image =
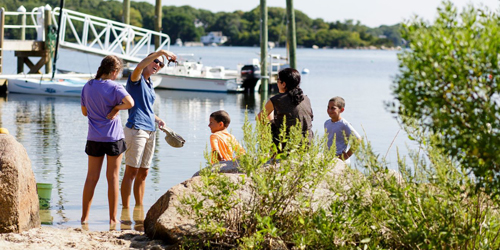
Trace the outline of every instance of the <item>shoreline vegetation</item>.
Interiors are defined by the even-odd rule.
[[[214,31],[220,31],[223,35],[228,37],[228,41],[222,46],[258,46],[260,42],[260,8],[256,3],[256,7],[249,11],[220,12],[214,13],[207,10],[194,8],[190,6],[162,6],[162,32],[169,35],[173,45],[177,39],[199,43],[202,36]],[[327,22],[320,18],[312,19],[299,10],[295,9],[297,47],[311,48],[314,46],[336,48],[392,47],[403,46],[399,29],[401,24],[383,25],[375,28],[371,28],[354,20]],[[64,8],[119,22],[122,22],[122,1],[112,0],[108,1],[102,0],[88,0],[84,1],[67,1]],[[286,8],[274,7],[268,7],[268,39],[277,47],[286,47]],[[130,24],[154,31],[155,5],[146,2],[130,1]],[[54,8],[59,6],[59,0],[46,0],[42,2],[37,0],[29,0],[22,3],[29,13],[33,8],[48,5]],[[16,11],[20,6],[20,2],[16,0],[4,0],[4,8],[8,11]],[[20,30],[5,29],[5,39],[20,39]],[[16,24],[19,20],[14,16],[6,16],[5,21],[7,25]],[[34,39],[36,35],[34,29],[27,29],[26,34],[26,40]],[[32,24],[31,18],[27,18],[28,25]],[[77,30],[83,28],[76,25]]]
[[[184,207],[178,211],[195,221],[197,233],[172,246],[147,238],[141,233],[123,231],[99,232],[88,232],[77,229],[67,229],[68,234],[57,235],[61,230],[48,228],[34,229],[24,233],[0,235],[0,248],[26,249],[49,248],[159,249],[173,247],[177,249],[432,249],[500,249],[500,156],[498,152],[500,125],[499,81],[500,59],[497,55],[500,47],[500,33],[490,31],[498,30],[500,17],[497,13],[485,12],[472,6],[461,13],[447,0],[438,10],[439,17],[433,26],[417,21],[403,26],[403,37],[410,42],[410,50],[406,50],[398,57],[400,70],[392,86],[393,102],[387,103],[387,110],[393,113],[410,139],[418,145],[418,149],[408,151],[408,159],[398,154],[398,173],[392,173],[384,157],[374,152],[367,137],[355,146],[357,162],[336,178],[329,176],[330,166],[335,160],[335,147],[328,149],[325,136],[307,144],[299,127],[291,127],[289,135],[282,131],[279,140],[287,143],[283,151],[273,144],[271,131],[267,124],[245,122],[243,144],[247,152],[238,159],[244,174],[241,181],[234,182],[210,166],[200,172],[203,185],[197,186],[197,194],[180,199]],[[330,199],[318,199],[322,202],[318,207],[309,192],[317,192],[321,184],[335,196]],[[245,205],[235,193],[247,184],[251,202]],[[273,163],[273,167],[262,167],[269,162]]]

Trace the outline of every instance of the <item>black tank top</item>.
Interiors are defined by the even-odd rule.
[[[286,122],[287,132],[289,127],[296,125],[298,118],[298,122],[301,123],[303,135],[308,135],[310,142],[313,137],[312,127],[313,113],[311,106],[310,100],[305,94],[303,101],[297,105],[294,105],[290,96],[286,93],[280,93],[270,98],[271,101],[274,107],[274,119],[272,125],[273,135],[276,136],[279,134],[279,128],[282,126],[285,115],[286,117]]]

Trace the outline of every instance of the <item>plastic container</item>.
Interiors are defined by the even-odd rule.
[[[39,199],[39,205],[40,209],[45,210],[50,208],[50,204],[52,189],[52,184],[48,183],[37,183],[37,191]]]

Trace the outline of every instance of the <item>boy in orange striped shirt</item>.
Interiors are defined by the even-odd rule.
[[[210,115],[209,127],[212,133],[210,137],[211,151],[211,164],[215,163],[219,161],[228,161],[233,160],[236,156],[237,151],[238,152],[244,155],[245,151],[243,148],[238,142],[234,136],[227,131],[227,127],[229,126],[230,122],[230,117],[227,112],[223,110],[218,111],[214,112]]]

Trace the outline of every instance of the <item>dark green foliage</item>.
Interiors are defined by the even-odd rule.
[[[419,125],[439,136],[439,144],[444,153],[459,161],[464,169],[473,172],[479,188],[497,196],[500,191],[500,156],[499,152],[500,138],[500,69],[498,53],[500,50],[499,15],[468,6],[460,15],[450,2],[446,2],[439,10],[439,16],[433,25],[417,19],[403,26],[403,38],[409,42],[409,49],[399,55],[400,69],[393,90],[396,100],[392,109],[401,115],[418,119]]]
[[[253,10],[246,12],[241,11],[213,13],[207,10],[199,9],[188,6],[163,6],[162,32],[168,34],[173,42],[179,37],[184,41],[199,41],[202,36],[211,31],[221,31],[230,39],[225,45],[246,46],[252,46],[260,44],[260,7],[258,6]],[[384,27],[372,29],[350,19],[343,22],[338,21],[333,23],[326,22],[322,19],[312,19],[299,10],[295,10],[297,37],[297,44],[308,47],[315,45],[322,47],[344,47],[353,48],[363,46],[399,46],[400,42],[397,26]],[[65,8],[120,22],[123,20],[123,1],[113,0],[65,0]],[[268,7],[269,41],[273,41],[279,46],[285,46],[286,40],[286,9],[277,7]],[[155,8],[151,3],[131,1],[130,16],[132,25],[154,30]],[[2,0],[2,6],[8,11],[16,11],[19,6],[23,5],[29,11],[36,7],[48,5],[54,8],[59,6],[59,0],[48,0],[44,1],[36,0],[25,1],[13,0]],[[17,31],[6,32],[7,39],[14,39]],[[387,38],[378,38],[384,34]],[[195,23],[202,25],[195,27]]]

